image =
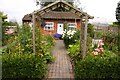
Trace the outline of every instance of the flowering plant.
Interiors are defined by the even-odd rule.
[[[67,37],[70,39],[72,39],[74,35],[76,32],[75,30],[71,30],[67,31],[66,28],[64,32],[63,30],[63,33],[62,38]]]
[[[80,34],[79,30],[75,31],[76,30],[66,30],[66,28],[62,35],[62,40],[63,38],[66,48],[70,47],[68,46],[73,44],[77,43],[76,42],[79,38],[79,32]]]
[[[97,47],[94,49],[93,53],[94,55],[98,55],[104,52],[104,48],[102,46],[104,45],[103,40],[98,40],[97,45],[96,43]]]
[[[102,39],[103,37],[103,42],[105,43],[104,46],[104,48],[113,52],[116,53],[118,52],[118,45],[119,41],[118,40],[119,38],[117,37],[119,37],[117,33],[107,33],[104,35],[103,35]]]

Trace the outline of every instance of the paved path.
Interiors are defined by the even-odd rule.
[[[52,51],[54,58],[55,56],[55,61],[49,64],[48,67],[48,75],[47,79],[49,80],[50,79],[64,79],[67,80],[65,79],[73,80],[74,78],[73,69],[72,68],[72,64],[71,64],[69,56],[67,54],[67,49],[66,51],[65,46],[62,40],[58,40],[57,39],[56,44],[54,47],[53,52]]]

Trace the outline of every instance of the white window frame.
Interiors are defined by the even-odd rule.
[[[77,26],[77,23],[68,23],[68,30],[76,30]],[[73,25],[75,26],[72,26]]]
[[[44,28],[44,30],[54,30],[54,22],[45,22],[46,24]]]

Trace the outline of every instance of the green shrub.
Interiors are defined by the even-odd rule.
[[[13,54],[4,53],[2,59],[2,75],[3,79],[6,78],[38,78],[42,79],[46,72],[47,67],[46,62],[43,58],[41,58],[38,56],[36,56],[32,54],[25,54],[11,53]]]
[[[99,56],[88,56],[84,59],[80,60],[77,60],[75,63],[75,75],[77,79],[80,78],[120,78],[120,72],[119,74],[120,70],[120,66],[119,68],[120,64],[120,57],[116,56],[118,55],[112,54],[110,53],[112,52],[108,52],[105,54],[103,54]]]
[[[2,62],[3,66],[2,65],[3,69],[3,78],[38,78],[42,79],[45,74],[47,70],[47,63],[53,61],[53,57],[51,53],[51,48],[54,44],[53,39],[51,36],[42,36],[44,35],[40,34],[39,27],[36,27],[36,32],[35,30],[36,38],[35,40],[36,44],[35,46],[36,50],[36,56],[35,56],[31,53],[33,53],[33,48],[32,33],[31,28],[27,26],[23,26],[23,27],[19,29],[18,34],[8,40],[10,40],[10,45],[6,47],[7,48],[2,51],[3,53],[3,58]]]
[[[118,34],[116,33],[106,33],[106,34],[102,36],[102,37],[104,41],[104,48],[113,52],[116,53],[118,52],[118,42],[119,44],[118,38]]]
[[[74,59],[79,58],[80,54],[80,43],[79,42],[81,41],[77,41],[76,44],[72,45],[69,45],[68,51],[68,55],[73,59],[71,60],[76,60]]]

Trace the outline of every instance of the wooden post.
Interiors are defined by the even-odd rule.
[[[82,22],[83,18],[81,18],[80,23],[81,23],[80,26],[81,24],[80,29],[80,55],[82,55],[83,51],[83,20]]]
[[[80,33],[80,55],[83,56],[84,50],[84,28],[85,30],[84,25],[84,21],[82,16],[81,22]]]
[[[2,47],[2,27],[3,29],[2,22],[2,18],[0,16],[0,47]],[[2,80],[2,51],[0,51],[0,55],[1,53],[0,58],[1,56],[0,61],[0,79]]]
[[[0,48],[2,45],[2,18],[0,16]]]
[[[33,33],[32,31],[33,35],[33,53],[36,54],[35,45],[35,16],[34,11],[32,15],[33,28]]]
[[[88,16],[85,16],[85,22],[84,35],[84,42],[83,55],[83,60],[86,56],[87,46],[87,32],[88,20]]]

